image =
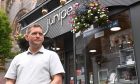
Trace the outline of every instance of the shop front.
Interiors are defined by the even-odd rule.
[[[62,63],[63,63],[66,73],[64,79],[65,79],[64,84],[139,84],[140,76],[140,68],[138,58],[139,60],[139,47],[140,49],[139,41],[137,28],[140,27],[140,25],[138,22],[140,19],[138,16],[140,12],[135,13],[139,8],[140,7],[140,3],[138,2],[134,4],[129,4],[129,6],[112,6],[108,7],[109,9],[109,20],[113,22],[109,23],[107,27],[98,27],[94,26],[94,24],[90,26],[91,27],[78,35],[77,33],[74,41],[73,37],[73,33],[71,31],[71,25],[68,23],[69,19],[69,13],[71,12],[72,8],[72,4],[76,2],[83,3],[84,1],[82,0],[78,1],[74,0],[70,0],[65,6],[56,8],[54,11],[33,22],[34,23],[38,23],[42,25],[46,34],[46,37],[49,37],[51,41],[50,45],[51,43],[50,49],[56,51],[59,55]],[[24,33],[26,29],[29,26],[21,28],[21,32]],[[119,29],[114,30],[112,29],[116,27]],[[75,55],[74,52],[74,48],[75,50]],[[43,44],[46,45],[48,44]]]
[[[94,81],[90,84],[138,84],[138,77],[136,65],[137,61],[136,63],[134,44],[134,38],[132,30],[131,21],[130,10],[124,10],[114,15],[110,16],[110,21],[111,19],[112,23],[108,25],[112,25],[111,28],[104,28],[101,30],[94,28],[93,31],[83,33],[84,37],[86,46],[85,45],[87,61],[91,63],[87,63],[89,78],[89,80],[93,80],[91,79],[92,77]],[[114,24],[118,24],[118,26],[113,26]],[[118,27],[121,27],[117,29],[114,29]],[[89,32],[90,34],[90,35],[88,34]],[[97,32],[94,32],[95,31]],[[91,33],[92,32],[94,33]]]

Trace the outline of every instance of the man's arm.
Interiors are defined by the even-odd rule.
[[[13,79],[6,78],[6,83],[4,84],[15,84],[15,80]]]
[[[63,83],[62,74],[57,74],[52,77],[52,80],[51,84],[62,84]]]

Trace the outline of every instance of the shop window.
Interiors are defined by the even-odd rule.
[[[113,31],[109,30],[112,28],[103,28],[103,30],[100,30],[96,28],[91,31],[95,32],[89,36],[86,37],[86,41],[87,45],[86,44],[87,56],[91,57],[88,59],[92,59],[92,63],[96,63],[96,65],[94,64],[88,66],[91,67],[93,67],[93,71],[92,71],[94,78],[96,78],[99,80],[99,84],[121,84],[138,84],[137,81],[137,72],[135,64],[136,64],[135,60],[134,45],[133,34],[130,21],[129,12],[128,10],[127,10],[112,16],[110,18],[111,21],[117,20],[120,28],[122,28],[121,29],[117,31]],[[98,77],[96,76],[96,72],[99,72]],[[94,52],[88,52],[92,50],[96,51]],[[91,71],[89,67],[89,72],[87,73],[91,73]],[[114,79],[110,79],[113,77],[114,77]],[[95,81],[95,79],[93,80]],[[104,71],[105,70],[107,71]]]

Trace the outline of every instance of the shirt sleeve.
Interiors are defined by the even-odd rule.
[[[58,55],[56,54],[58,53],[53,52],[55,53],[51,54],[50,61],[50,72],[51,76],[52,76],[59,73],[65,73],[63,66]]]
[[[16,79],[17,72],[16,69],[17,71],[16,61],[17,60],[13,59],[5,75],[5,78],[14,79]]]

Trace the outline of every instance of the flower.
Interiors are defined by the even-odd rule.
[[[19,47],[21,50],[22,51],[24,51],[28,49],[29,45],[27,40],[26,40],[24,35],[22,34],[17,33],[15,36],[15,38]]]
[[[23,34],[19,33],[21,34],[17,33],[15,36],[15,38],[17,41],[20,40],[25,39]]]
[[[98,3],[100,2],[96,2],[92,1],[88,3],[82,4],[77,3],[73,4],[73,9],[70,15],[71,19],[72,17],[71,21],[69,21],[72,25],[72,31],[73,33],[77,32],[82,31],[90,27],[90,25],[95,24],[99,26],[101,26],[105,25],[108,21],[108,17],[107,12],[108,14],[108,9],[104,7],[103,7]]]

